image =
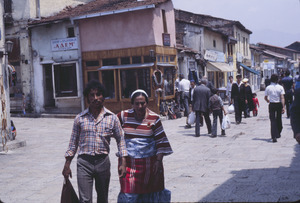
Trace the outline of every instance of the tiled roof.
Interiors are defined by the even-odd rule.
[[[226,35],[230,35],[234,34],[232,33],[233,25],[235,25],[249,34],[252,34],[252,32],[244,27],[239,21],[236,21],[219,18],[208,15],[198,14],[193,13],[186,11],[175,9],[174,8],[175,16],[175,20],[182,21],[187,23],[191,23],[196,24],[202,26],[209,27],[213,29],[216,29],[220,31]]]
[[[267,55],[273,56],[277,58],[284,59],[284,60],[290,58],[288,56],[281,54],[268,50],[264,50],[263,53]]]
[[[155,5],[169,1],[171,0],[117,0],[96,0],[85,4],[81,4],[73,8],[71,7],[67,7],[63,10],[55,15],[40,19],[41,20],[34,20],[28,24],[33,25],[53,22],[56,21],[70,19],[70,18],[75,17],[102,12],[112,11],[116,10],[127,9],[142,6],[150,5],[154,4]]]

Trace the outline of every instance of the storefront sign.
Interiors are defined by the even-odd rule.
[[[77,38],[75,37],[73,38],[69,38],[61,39],[51,40],[51,45],[52,51],[60,51],[69,50],[78,49],[78,47]]]
[[[206,50],[205,52],[204,59],[209,61],[218,62],[225,62],[225,54],[222,52],[211,50]]]
[[[238,52],[236,54],[237,60],[236,58],[237,62],[242,62],[243,58],[242,54]]]

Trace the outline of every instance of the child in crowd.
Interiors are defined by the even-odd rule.
[[[258,114],[258,108],[256,107],[259,107],[259,102],[257,96],[257,94],[255,93],[252,94],[253,96],[252,100],[253,98],[253,116],[257,116]]]
[[[212,90],[213,95],[210,97],[209,102],[209,108],[210,110],[213,114],[213,119],[212,134],[211,136],[212,138],[217,137],[217,119],[219,116],[220,123],[220,127],[222,127],[223,115],[223,113],[224,111],[225,116],[227,113],[225,109],[224,110],[223,102],[221,98],[218,94],[218,90],[214,88]],[[222,129],[221,132],[221,136],[225,136],[225,130]],[[223,111],[222,113],[222,109]]]

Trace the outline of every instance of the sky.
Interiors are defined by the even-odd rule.
[[[260,42],[263,43],[281,47],[285,47],[296,41],[300,41],[300,0],[172,0],[174,8],[187,11],[194,13],[208,15],[229,20],[233,20],[241,22],[248,30],[252,31],[250,38],[250,43],[255,44]]]

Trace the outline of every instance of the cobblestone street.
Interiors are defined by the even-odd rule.
[[[263,99],[264,92],[257,92],[261,106],[258,111],[258,116],[243,119],[241,125],[236,125],[234,121],[234,115],[230,113],[231,128],[226,131],[226,137],[220,137],[221,132],[219,127],[217,138],[210,138],[207,134],[206,126],[201,127],[201,137],[195,137],[195,128],[184,129],[186,118],[171,120],[162,119],[164,127],[174,152],[173,154],[164,158],[165,176],[165,185],[172,193],[172,202],[284,202],[288,202],[300,200],[300,145],[294,140],[289,120],[283,114],[283,129],[282,136],[277,143],[271,143],[270,124],[268,117],[267,103]],[[33,203],[48,202],[55,203],[59,202],[63,183],[63,177],[61,173],[64,163],[64,153],[67,148],[74,119],[44,118],[18,118],[14,117],[13,120],[17,129],[17,140],[12,142],[26,141],[26,146],[10,150],[6,152],[0,152],[0,199],[5,203],[24,202]],[[118,193],[120,189],[117,172],[116,142],[112,139],[110,156],[111,164],[111,178],[109,196],[109,202],[116,202]],[[76,159],[74,159],[71,166],[73,174],[72,184],[77,192],[76,167]],[[96,196],[94,192],[94,202],[96,202]]]

